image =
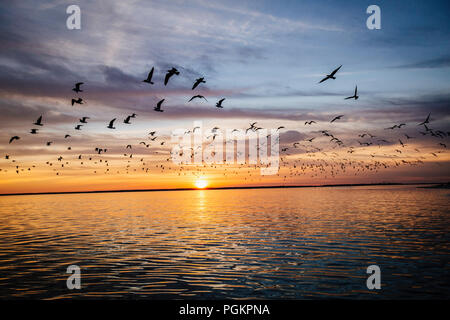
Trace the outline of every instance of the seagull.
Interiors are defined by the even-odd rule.
[[[84,82],[80,82],[75,84],[75,88],[71,89],[74,91],[78,93],[81,92],[82,92],[84,91],[80,89],[80,87],[83,83]]]
[[[42,114],[37,120],[34,124],[33,122],[34,125],[43,126],[42,121]]]
[[[180,73],[176,68],[172,67],[172,69],[168,70],[166,75],[165,78],[164,83],[166,86],[168,82],[171,76],[172,77],[174,75],[179,75]]]
[[[226,98],[223,98],[217,102],[216,105],[217,108],[223,108],[222,103],[225,99]]]
[[[350,99],[354,98],[356,101],[359,97],[357,94],[357,86],[355,86],[355,91],[353,96],[346,97],[345,99],[348,100],[346,99]]]
[[[160,100],[157,104],[157,105],[154,109],[154,110],[159,112],[163,112],[164,110],[161,109],[161,106],[165,99]]]
[[[38,132],[37,133],[38,129],[33,129],[35,128],[31,129],[30,133],[33,134],[37,134]]]
[[[110,129],[115,129],[115,127],[113,127],[114,121],[117,119],[115,118],[110,121],[108,126],[106,127]]]
[[[81,117],[83,118],[78,120],[82,123],[87,123],[87,121],[86,120],[91,118],[88,117]]]
[[[195,83],[193,85],[192,90],[193,90],[201,83],[206,83],[206,80],[205,82],[203,77],[196,79]]]
[[[313,123],[317,123],[316,122],[312,120],[313,121],[306,121],[305,124],[306,126],[307,124],[310,125]]]
[[[10,138],[9,143],[10,145],[14,140],[18,140],[21,138],[18,136],[14,136]]]
[[[329,79],[336,79],[336,77],[334,76],[339,70],[342,66],[342,65],[337,68],[331,73],[321,80],[319,83],[321,83]]]
[[[188,102],[189,102],[196,98],[202,98],[206,100],[207,102],[207,100],[204,96],[200,95],[196,95],[192,97]]]
[[[84,104],[82,103],[83,99],[81,98],[76,99],[78,100],[72,99],[71,101],[72,107],[74,104],[75,103],[80,104]]]
[[[286,127],[283,126],[281,126],[277,128],[277,131],[281,130],[279,129],[284,129]]]
[[[336,117],[329,122],[331,123],[342,118],[344,115],[340,115]]]
[[[148,78],[142,81],[150,84],[155,84],[150,80],[152,80],[153,72],[154,72],[154,68],[153,66],[147,77]]]
[[[127,116],[127,117],[124,121],[125,124],[132,124],[128,121],[130,121],[131,117],[132,116]]]
[[[154,134],[157,132],[155,131],[151,131],[149,134],[149,135],[154,136]]]
[[[77,125],[75,128],[75,130],[81,130],[81,127],[84,125]]]
[[[54,142],[50,141],[49,141],[45,144],[48,146],[49,146]]]
[[[71,137],[68,133],[67,135],[66,133],[65,138],[67,138]]]
[[[429,113],[429,114],[426,119],[426,120],[419,124],[420,125],[424,125],[428,123],[429,123],[429,121],[431,113]]]

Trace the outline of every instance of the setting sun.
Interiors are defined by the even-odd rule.
[[[208,184],[209,183],[205,180],[198,180],[195,182],[195,186],[200,189],[201,189],[205,188]]]

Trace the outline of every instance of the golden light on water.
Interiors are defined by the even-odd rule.
[[[207,181],[203,179],[198,179],[200,180],[196,180],[195,183],[196,188],[202,189],[206,187],[207,187],[208,183]]]

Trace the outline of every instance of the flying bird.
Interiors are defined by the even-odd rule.
[[[35,121],[37,122],[33,123],[34,125],[43,126],[42,121],[42,115]]]
[[[88,117],[82,117],[82,118],[78,120],[82,123],[87,123],[87,121],[86,120],[91,118]]]
[[[430,112],[428,116],[427,116],[426,120],[419,124],[420,125],[424,125],[429,123],[431,113]]]
[[[33,129],[35,128],[31,129],[30,133],[33,134],[37,134],[38,132],[37,133],[38,129]]]
[[[10,145],[14,140],[18,140],[21,138],[18,136],[14,136],[10,138],[9,143]]]
[[[74,100],[76,99],[72,99],[71,101],[72,107],[75,103],[79,104],[83,104],[83,99],[81,98],[77,98],[79,99]]]
[[[117,119],[115,118],[110,121],[108,126],[106,127],[110,129],[115,129],[114,125],[113,127],[114,121]]]
[[[172,69],[168,70],[166,76],[165,75],[164,85],[168,85],[167,84],[170,78],[174,75],[179,75],[180,73],[176,68],[172,67]]]
[[[71,137],[68,133],[67,135],[66,133],[65,138],[67,138]]]
[[[353,96],[346,97],[345,99],[348,100],[346,99],[350,99],[354,98],[356,101],[359,97],[357,94],[357,86],[355,86],[355,91]]]
[[[148,78],[142,81],[150,84],[155,84],[150,80],[152,80],[153,72],[154,72],[154,68],[153,66],[147,77]]]
[[[206,100],[207,102],[207,100],[204,96],[200,95],[196,95],[192,97],[188,102],[189,102],[196,98],[202,98]]]
[[[340,115],[336,117],[331,120],[330,123],[331,123],[342,118],[344,115]]]
[[[82,82],[78,82],[80,83],[76,83],[74,88],[72,90],[76,92],[77,93],[82,92],[84,91],[80,89],[80,86],[84,83]]]
[[[127,116],[127,117],[124,121],[125,124],[132,124],[130,122],[131,116]]]
[[[223,98],[217,102],[216,105],[217,108],[223,108],[222,104],[225,99],[226,98]]]
[[[160,100],[157,104],[157,105],[154,109],[154,110],[159,112],[163,112],[164,110],[161,109],[161,106],[165,99]]]
[[[321,83],[329,79],[336,79],[335,75],[339,70],[342,66],[342,65],[337,68],[331,73],[321,80],[319,83]]]
[[[76,125],[75,130],[81,130],[81,127],[84,125]]]
[[[196,79],[195,83],[193,85],[192,90],[193,90],[201,83],[206,83],[206,80],[205,82],[203,77]]]

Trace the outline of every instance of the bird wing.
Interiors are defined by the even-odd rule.
[[[112,127],[114,122],[116,119],[117,118],[115,118],[111,120],[109,124],[110,127]]]
[[[339,70],[342,66],[343,65],[340,66],[333,71],[330,75],[330,76],[334,76]]]
[[[154,67],[152,67],[152,68],[148,75],[147,79],[150,81],[152,77],[154,71]]]
[[[355,86],[355,94],[354,94],[356,97],[357,93],[357,86]]]
[[[321,83],[330,78],[331,77],[327,76],[326,77],[319,81],[319,83]]]
[[[165,77],[164,84],[167,85],[168,81],[172,74],[173,73],[168,72]]]

